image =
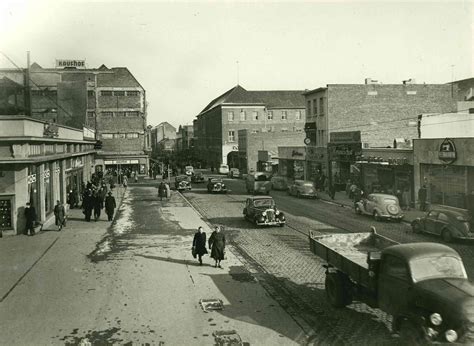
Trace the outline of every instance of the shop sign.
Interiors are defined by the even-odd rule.
[[[298,150],[292,150],[291,156],[294,157],[303,157],[304,155],[305,154]]]
[[[49,170],[45,170],[44,173],[44,178],[45,180],[49,178],[50,176],[50,171]]]
[[[442,161],[448,164],[452,163],[457,159],[457,155],[456,148],[454,143],[451,139],[447,138],[441,143],[438,154],[438,158]]]
[[[336,144],[328,145],[328,150],[329,160],[334,161],[347,161],[345,162],[355,161],[357,156],[360,156],[362,152],[361,143]]]
[[[360,131],[346,131],[344,132],[331,132],[330,135],[330,142],[333,143],[356,143],[361,142],[361,135]]]
[[[28,176],[27,179],[27,183],[30,184],[37,182],[36,181],[36,174],[32,174]]]
[[[321,150],[324,148],[308,147],[306,149],[306,159],[312,161],[324,161],[325,157],[325,153]]]
[[[85,60],[81,60],[65,59],[56,59],[56,68],[76,67],[77,68],[85,68]]]

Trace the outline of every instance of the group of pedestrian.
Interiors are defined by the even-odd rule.
[[[215,263],[214,267],[217,268],[217,267],[222,268],[221,261],[225,259],[225,248],[226,242],[225,235],[221,231],[220,227],[215,226],[214,230],[210,237],[208,241],[208,246],[211,253],[210,257],[214,259]],[[194,236],[192,248],[192,253],[194,257],[198,257],[199,264],[202,265],[202,256],[208,253],[206,246],[206,234],[202,227],[198,227],[198,229]]]
[[[162,181],[159,185],[158,188],[158,196],[160,199],[161,202],[164,198],[168,199],[170,195],[170,188],[168,184]]]
[[[111,191],[107,191],[107,187],[104,183],[100,186],[96,186],[89,182],[86,186],[86,188],[83,193],[82,202],[82,207],[86,222],[91,222],[92,211],[94,215],[94,221],[99,220],[101,215],[101,211],[105,206],[105,211],[108,217],[108,222],[113,220],[114,211],[116,207],[116,203]]]

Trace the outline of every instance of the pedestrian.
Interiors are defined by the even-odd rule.
[[[399,202],[400,206],[402,206],[402,191],[399,189],[397,189],[395,195],[397,198]]]
[[[225,235],[221,232],[220,227],[216,226],[214,231],[211,235],[209,239],[209,248],[211,251],[211,256],[215,261],[215,267],[222,268],[221,261],[224,260],[225,252],[225,244],[226,242]]]
[[[127,188],[128,184],[128,180],[127,175],[124,175],[123,178],[123,187],[126,188]]]
[[[420,209],[421,211],[425,211],[426,209],[426,202],[427,192],[426,185],[423,184],[418,191],[418,198],[420,205]]]
[[[112,195],[112,192],[108,192],[108,195],[105,200],[105,211],[108,217],[108,221],[112,221],[113,220],[114,210],[116,207],[116,203],[115,199]]]
[[[134,172],[134,182],[137,183],[138,183],[138,174],[135,170]]]
[[[57,200],[56,206],[54,208],[55,221],[55,225],[58,226],[58,231],[61,231],[63,226],[65,227],[66,225],[66,212],[64,206],[60,201],[61,200]]]
[[[200,226],[194,236],[192,248],[193,254],[198,256],[198,260],[200,264],[201,266],[202,264],[202,256],[206,254],[208,254],[208,252],[206,248],[206,234],[203,230],[203,227]]]
[[[94,220],[96,221],[100,218],[102,206],[102,202],[103,204],[99,191],[95,191],[93,197],[93,204],[94,216]]]
[[[70,191],[67,198],[67,202],[69,205],[71,210],[77,206],[77,199],[75,190],[70,190]]]
[[[402,207],[406,210],[410,210],[410,196],[409,189],[405,187],[402,193]]]
[[[89,189],[85,191],[85,195],[83,201],[83,211],[85,215],[85,220],[88,222],[92,221],[91,220],[92,211],[94,206],[94,198],[92,194],[92,190]]]
[[[356,185],[352,185],[355,186],[352,193],[354,205],[355,208],[357,203],[358,202],[362,199],[362,195],[363,193],[361,189]]]
[[[28,202],[27,204],[26,202],[26,207],[24,213],[26,220],[26,229],[24,234],[27,235],[34,236],[35,232],[34,228],[36,220],[36,211],[34,207]]]
[[[329,188],[329,195],[333,201],[335,198],[335,194],[336,192],[335,187],[333,183],[330,184],[328,190]]]
[[[160,197],[160,201],[162,201],[164,196],[165,198],[166,196],[166,187],[163,181],[159,184],[158,191],[158,197]]]

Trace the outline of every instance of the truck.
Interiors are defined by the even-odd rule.
[[[343,308],[356,300],[384,311],[393,316],[392,331],[398,334],[409,345],[432,343],[461,343],[470,344],[474,343],[474,284],[469,281],[462,259],[454,249],[442,244],[425,242],[400,244],[379,234],[372,227],[370,232],[320,235],[309,232],[310,250],[323,260],[326,275],[325,280],[325,289],[328,300],[334,308]]]

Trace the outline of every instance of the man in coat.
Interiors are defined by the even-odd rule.
[[[208,253],[206,247],[206,233],[204,232],[202,227],[200,226],[194,236],[192,248],[193,253],[194,257],[197,254],[200,265],[202,265],[202,256]]]
[[[100,218],[102,206],[103,204],[102,199],[100,193],[100,191],[95,191],[93,195],[93,204],[94,216],[94,220],[96,221]]]
[[[55,225],[58,226],[58,231],[62,231],[61,230],[64,225],[65,228],[66,224],[66,212],[64,206],[60,201],[61,200],[57,200],[57,203],[55,207],[54,208],[55,221]]]
[[[24,234],[27,235],[34,236],[35,234],[34,226],[36,221],[36,211],[34,207],[30,205],[29,201],[26,205],[25,212],[24,210],[26,221],[26,230]]]
[[[420,209],[421,211],[425,211],[426,209],[426,204],[427,192],[426,185],[422,185],[418,191],[418,198],[420,205]]]
[[[83,205],[85,217],[85,219],[88,222],[92,221],[91,220],[91,216],[94,205],[94,198],[92,194],[92,190],[89,189],[85,191],[85,195],[83,201]]]
[[[160,201],[161,201],[164,199],[162,198],[167,196],[166,190],[166,187],[163,181],[162,181],[159,186],[158,189],[158,196],[160,197]]]
[[[115,199],[112,195],[112,192],[108,192],[108,194],[105,200],[105,210],[108,217],[108,221],[112,221],[113,220],[114,210],[116,207],[116,203]]]
[[[217,267],[222,268],[221,264],[221,260],[224,260],[225,250],[225,246],[226,242],[225,235],[220,231],[220,227],[216,226],[214,231],[211,235],[209,239],[209,247],[211,250],[211,256],[215,261],[215,265],[216,269]]]

